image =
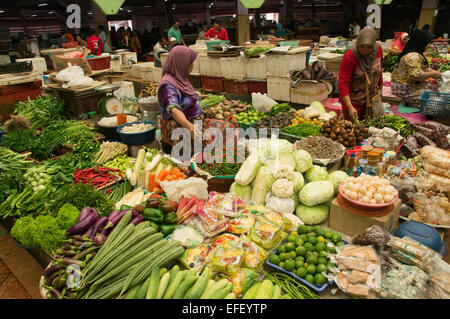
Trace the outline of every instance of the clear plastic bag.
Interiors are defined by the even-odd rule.
[[[366,231],[353,237],[352,239],[352,243],[358,245],[373,245],[377,247],[384,247],[389,242],[391,238],[390,234],[378,225],[374,225],[365,230]]]

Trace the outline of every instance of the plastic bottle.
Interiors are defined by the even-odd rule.
[[[356,170],[355,168],[356,164],[356,160],[355,159],[356,155],[355,152],[352,152],[350,156],[350,158],[348,163],[347,172],[348,176],[354,176],[356,174]]]

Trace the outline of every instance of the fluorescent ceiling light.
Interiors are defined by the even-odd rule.
[[[38,4],[38,6],[42,7],[43,6],[47,6],[47,3],[40,3],[42,4]]]
[[[4,10],[0,10],[0,13],[4,13]]]
[[[31,17],[36,17],[38,15],[36,14],[32,14]]]
[[[54,13],[54,11],[50,11],[47,13],[52,14]]]

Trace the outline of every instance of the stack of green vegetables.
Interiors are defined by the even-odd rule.
[[[281,132],[296,136],[300,138],[305,138],[311,136],[316,136],[321,134],[321,130],[319,126],[311,123],[303,123],[293,126],[287,126],[281,129]]]
[[[35,130],[16,130],[18,131],[13,131],[5,135],[2,139],[1,144],[5,147],[18,152],[23,152],[28,151],[33,152],[39,138],[39,136],[35,134]]]
[[[120,221],[111,233],[103,246],[98,252],[93,260],[83,269],[83,276],[77,298],[89,299],[105,299],[123,295],[132,289],[146,281],[151,275],[154,267],[163,267],[175,261],[185,251],[177,241],[170,241],[163,239],[163,235],[150,226],[150,222],[144,222],[140,223],[136,226],[129,224],[132,216],[132,212],[127,212]]]
[[[244,54],[246,57],[250,57],[260,55],[266,52],[275,47],[273,44],[272,46],[264,47],[256,47],[248,48],[244,50]]]
[[[53,97],[39,97],[33,100],[23,101],[19,101],[16,105],[15,114],[26,118],[29,120],[31,128],[36,129],[44,128],[58,121],[64,120],[66,113],[64,107],[64,102],[61,101]]]
[[[361,122],[357,122],[357,124],[364,124],[367,128],[372,127],[382,129],[386,127],[399,131],[401,136],[407,137],[415,133],[412,127],[410,122],[406,119],[402,117],[395,115],[384,115],[374,119],[366,119]]]
[[[202,100],[201,99],[200,105],[203,110],[206,110],[224,101],[225,99],[225,97],[221,95],[215,95],[209,94],[208,97]]]

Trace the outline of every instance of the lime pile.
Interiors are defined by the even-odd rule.
[[[243,112],[239,114],[236,115],[236,118],[238,122],[246,124],[250,124],[254,123],[258,121],[262,118],[267,116],[267,114],[260,112],[256,110],[250,110],[247,112]]]
[[[269,259],[269,262],[297,275],[312,284],[321,285],[325,284],[327,281],[326,275],[334,265],[330,261],[328,254],[336,253],[336,247],[344,246],[341,235],[330,230],[327,231],[319,226],[313,226],[300,225],[297,230],[297,235],[289,235],[287,239]]]

